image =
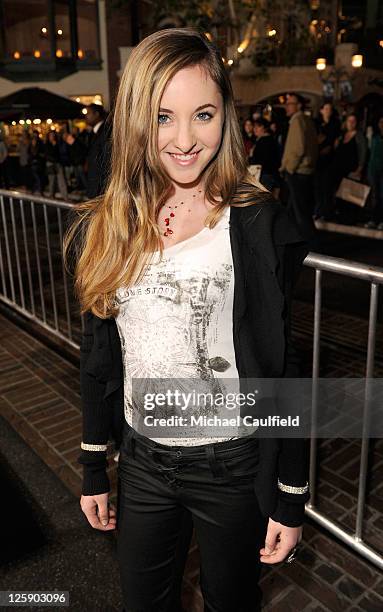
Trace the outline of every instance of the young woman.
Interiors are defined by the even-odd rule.
[[[78,207],[79,217],[66,237],[65,249],[72,242],[77,245],[76,288],[86,320],[81,347],[81,385],[83,416],[83,438],[79,460],[85,466],[81,507],[92,527],[105,531],[116,530],[125,611],[181,611],[179,600],[180,582],[189,542],[188,517],[192,518],[202,562],[200,581],[206,610],[220,612],[260,610],[261,592],[257,584],[262,565],[285,561],[301,539],[304,505],[308,498],[307,457],[304,440],[267,438],[255,434],[210,436],[206,429],[198,438],[189,427],[186,437],[176,437],[170,427],[164,433],[159,426],[145,436],[139,431],[141,408],[133,399],[132,382],[135,378],[189,380],[207,382],[296,375],[297,359],[289,340],[289,311],[292,287],[307,249],[281,205],[254,184],[249,176],[229,80],[218,50],[200,33],[187,29],[160,30],[146,38],[133,50],[122,76],[114,112],[112,170],[105,196]],[[106,452],[110,435],[119,449],[117,510],[108,504],[109,485]],[[196,411],[204,415],[204,406],[197,406]]]

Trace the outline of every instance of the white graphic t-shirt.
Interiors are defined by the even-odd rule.
[[[234,278],[229,229],[230,206],[226,208],[219,221],[213,229],[205,227],[197,234],[164,250],[162,262],[157,253],[139,283],[129,287],[120,287],[115,294],[119,311],[116,320],[121,342],[124,374],[124,395],[125,417],[130,426],[134,426],[134,413],[136,409],[132,403],[132,378],[147,379],[161,378],[178,379],[200,379],[204,381],[213,381],[221,378],[238,380],[233,341],[232,322],[233,310]],[[235,438],[233,431],[225,437],[171,437],[171,428],[167,428],[168,437],[149,437],[162,444],[191,446]]]

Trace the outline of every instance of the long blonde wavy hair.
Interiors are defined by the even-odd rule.
[[[117,288],[140,280],[153,251],[163,252],[161,235],[157,220],[159,210],[171,194],[172,184],[158,156],[158,117],[161,99],[168,81],[181,69],[200,64],[220,89],[224,105],[224,124],[220,149],[204,171],[204,179],[206,199],[215,205],[204,223],[213,228],[227,205],[247,205],[258,196],[262,200],[262,192],[248,170],[230,82],[219,51],[203,34],[193,29],[181,28],[157,31],[146,38],[133,49],[122,75],[116,99],[113,118],[111,170],[105,194],[75,207],[75,217],[64,237],[64,260],[68,270],[73,267],[69,263],[74,261],[74,288],[82,313],[89,311],[102,318],[114,316],[118,313],[115,297]]]

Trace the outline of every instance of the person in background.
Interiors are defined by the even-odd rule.
[[[21,135],[18,141],[17,147],[17,151],[19,155],[20,178],[18,182],[28,188],[31,184],[31,179],[29,161],[29,157],[30,137],[28,132],[24,131]]]
[[[0,131],[0,187],[2,188],[9,189],[10,185],[9,186],[8,167],[8,149],[3,137],[2,133]]]
[[[57,185],[61,196],[65,201],[68,197],[67,185],[65,180],[64,171],[60,156],[60,152],[57,134],[53,131],[49,131],[45,147],[46,166],[48,177],[48,191],[49,197],[54,198]]]
[[[304,98],[293,92],[287,96],[285,106],[286,114],[289,119],[289,127],[280,170],[284,174],[289,192],[287,205],[289,213],[296,222],[303,236],[308,242],[311,248],[316,247],[316,229],[312,218],[313,210],[314,191],[313,178],[318,155],[318,146],[315,126],[311,118],[304,113]]]
[[[334,156],[335,143],[340,135],[341,130],[340,121],[335,111],[331,102],[326,102],[321,105],[319,116],[316,122],[316,126],[318,135],[319,155],[316,170],[314,177],[315,193],[315,218],[327,218],[331,210],[332,202],[331,167]]]
[[[335,194],[343,178],[348,177],[355,180],[360,181],[366,164],[368,149],[367,140],[363,133],[358,127],[358,118],[353,112],[346,117],[344,129],[340,136],[335,143],[335,148],[334,157],[332,165],[332,193]],[[352,211],[347,204],[347,209],[342,206],[342,201],[338,199],[335,214],[339,220],[349,218],[349,215]]]
[[[280,155],[277,142],[270,133],[270,124],[266,119],[260,118],[254,122],[254,133],[256,140],[251,152],[249,159],[249,164],[256,164],[262,167],[260,179],[261,184],[269,190],[277,200],[279,195],[280,181],[279,171],[280,161]]]
[[[39,132],[35,130],[32,135],[31,141],[29,147],[29,163],[31,174],[31,188],[32,194],[36,192],[40,195],[43,195],[42,191],[43,187],[43,180],[45,159],[44,154],[44,146],[39,136]]]
[[[87,159],[87,189],[86,194],[89,199],[94,198],[104,193],[110,170],[111,147],[110,140],[111,136],[110,129],[110,124],[106,119],[106,113],[103,107],[97,104],[91,104],[87,107],[86,122],[92,129]]]
[[[254,145],[255,138],[253,132],[253,121],[249,118],[243,122],[242,131],[242,136],[247,157],[249,158],[252,149]]]
[[[84,169],[85,159],[86,161],[87,151],[85,146],[78,136],[76,138],[73,134],[67,133],[63,136],[68,147],[69,157],[71,165],[73,168],[76,181],[76,188],[80,190],[86,191],[87,187],[87,181]]]
[[[370,157],[368,165],[368,180],[372,190],[372,198],[373,206],[372,219],[365,225],[367,228],[383,230],[383,114],[379,119],[377,125],[377,131],[373,135],[371,141],[371,146]]]

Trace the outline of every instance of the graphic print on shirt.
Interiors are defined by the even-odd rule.
[[[179,387],[182,387],[182,379],[194,379],[212,383],[217,380],[213,371],[227,371],[231,365],[215,348],[219,348],[219,316],[222,311],[230,282],[232,270],[230,265],[222,263],[212,276],[207,264],[204,269],[189,269],[187,276],[182,278],[182,271],[177,269],[177,261],[164,259],[159,265],[149,266],[141,285],[119,290],[119,301],[121,312],[120,325],[123,330],[122,339],[122,346],[124,357],[125,379],[137,378],[142,379],[167,378],[179,381]],[[217,384],[211,385],[206,388],[211,391],[217,391]]]

